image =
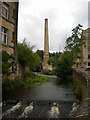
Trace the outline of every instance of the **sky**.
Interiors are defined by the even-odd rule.
[[[49,51],[52,52],[56,52],[63,51],[65,46],[65,41],[71,34],[72,29],[76,27],[79,24],[83,25],[83,29],[87,29],[88,27],[88,1],[90,0],[19,0],[19,6],[18,25],[18,40],[19,42],[23,42],[24,37],[31,46],[35,45],[34,51],[38,50],[36,49],[43,50],[44,48],[44,26],[45,18],[49,19],[48,20],[49,38]]]

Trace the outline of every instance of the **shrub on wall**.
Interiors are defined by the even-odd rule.
[[[12,56],[13,55],[9,55],[6,51],[2,51],[2,73],[5,74],[9,74],[10,72],[10,68],[12,64],[11,62]]]

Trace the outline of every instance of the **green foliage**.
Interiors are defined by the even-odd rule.
[[[63,79],[64,81],[68,81],[68,80],[72,79],[72,67],[74,64],[76,59],[79,58],[80,58],[80,57],[79,53],[81,52],[81,48],[84,44],[86,39],[84,35],[83,34],[82,25],[78,24],[79,25],[75,27],[72,31],[72,35],[66,39],[66,44],[65,51],[62,55],[59,61],[58,62],[56,69],[57,73],[57,75]]]
[[[61,56],[62,53],[60,52],[52,52],[54,53],[49,53],[49,56],[57,59]]]
[[[51,70],[45,69],[41,71],[43,72],[41,73],[48,75],[50,75]]]
[[[36,53],[39,57],[39,63],[34,70],[35,71],[40,72],[42,69],[43,58],[44,52],[43,50],[37,50]]]
[[[56,70],[55,69],[53,70],[44,69],[43,71],[42,69],[42,73],[48,75],[56,75]]]
[[[27,78],[24,84],[26,87],[32,87],[38,85],[40,85],[48,81],[48,78],[46,77],[41,76],[37,77],[35,79]]]
[[[33,53],[34,57],[33,55],[34,59],[34,61],[32,62],[34,62],[32,70],[35,71],[40,72],[41,70],[41,62],[40,58],[37,53]]]
[[[51,63],[54,68],[57,64],[57,60],[58,61],[56,58],[50,57],[48,61],[49,66]]]
[[[31,49],[25,44],[21,43],[23,44],[18,43],[17,46],[18,58],[21,65],[26,66],[30,65],[33,58],[33,54]]]
[[[32,70],[36,68],[39,64],[40,63],[40,59],[38,55],[35,53],[33,53],[32,48],[33,47],[28,46],[25,42],[23,43],[20,44],[20,43],[17,44],[17,48],[19,63],[24,67],[29,67],[30,70]]]
[[[86,38],[83,34],[82,26],[83,28],[83,26],[79,24],[77,24],[79,25],[75,27],[72,31],[72,35],[66,39],[66,48],[65,46],[66,51],[71,51],[73,55],[73,59],[76,59],[78,55],[79,52],[80,54],[81,48],[85,43]]]
[[[2,51],[2,72],[3,74],[7,74],[11,71],[9,69],[11,66],[11,62],[10,61],[12,57],[12,56],[7,53],[6,51]]]
[[[22,86],[22,81],[20,79],[16,79],[14,80],[10,80],[3,83],[2,84],[2,90],[4,91],[13,90],[21,86]]]
[[[24,75],[23,79],[20,79],[10,80],[2,84],[2,90],[5,91],[9,90],[13,90],[21,86],[26,87],[30,87],[43,84],[44,83],[48,81],[48,77],[42,76],[37,75],[31,72],[32,71],[27,71],[29,72],[25,73],[25,77]]]
[[[30,71],[26,73],[24,78],[23,79],[24,86],[28,87],[37,86],[35,85],[40,85],[48,81],[48,77],[42,76],[37,75],[33,73]]]
[[[51,63],[53,67],[55,67],[57,63],[57,60],[61,55],[63,53],[59,52],[52,52],[54,53],[49,53],[50,58],[49,59],[48,64],[50,65]],[[44,52],[43,50],[37,50],[36,52],[41,59],[39,66],[37,68],[40,72],[42,69],[42,64],[43,60]],[[47,71],[47,70],[46,69],[46,71]],[[50,70],[50,72],[51,72],[51,71]]]
[[[57,52],[55,53],[54,51],[53,53],[49,53],[49,57],[50,55],[48,62],[49,66],[51,63],[53,67],[57,67],[56,66],[58,62],[58,60],[62,53],[61,52]]]
[[[36,52],[41,59],[42,61],[43,59],[44,51],[42,50],[37,50]]]
[[[30,71],[29,71],[25,73],[24,78],[25,79],[28,77],[32,79],[34,79],[38,76],[37,75]]]
[[[73,61],[72,57],[71,52],[64,52],[61,58],[61,60],[59,60],[56,68],[57,75],[65,81],[71,80],[72,76],[72,69]]]

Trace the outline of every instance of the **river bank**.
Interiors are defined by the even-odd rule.
[[[13,80],[7,80],[6,82],[2,83],[2,90],[4,91],[8,91],[16,89],[23,86],[24,87],[32,87],[43,84],[44,83],[48,81],[48,77],[43,75],[44,76],[38,75],[40,74],[35,74],[30,71],[26,73],[25,74],[22,78]]]
[[[56,76],[56,79],[54,76],[50,78],[49,79],[47,82],[40,85],[39,85],[32,87],[20,87],[15,90],[3,92],[3,99],[24,99],[39,100],[59,100],[57,101],[61,100],[65,100],[70,101],[68,100],[74,101],[76,100],[76,96],[74,94],[73,87],[71,83],[69,84],[61,84],[60,78],[59,80]]]

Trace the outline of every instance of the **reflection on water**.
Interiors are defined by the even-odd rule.
[[[59,78],[57,78],[54,76],[55,77],[50,77],[50,78],[49,82],[45,83],[41,85],[36,86],[31,88],[19,88],[15,90],[3,93],[3,100],[13,99],[17,100],[15,99],[21,99],[19,100],[23,99],[36,100],[49,100],[53,101],[55,100],[60,101],[64,100],[62,101],[75,101],[76,99],[75,95],[73,93],[73,89],[71,84],[62,85]]]

